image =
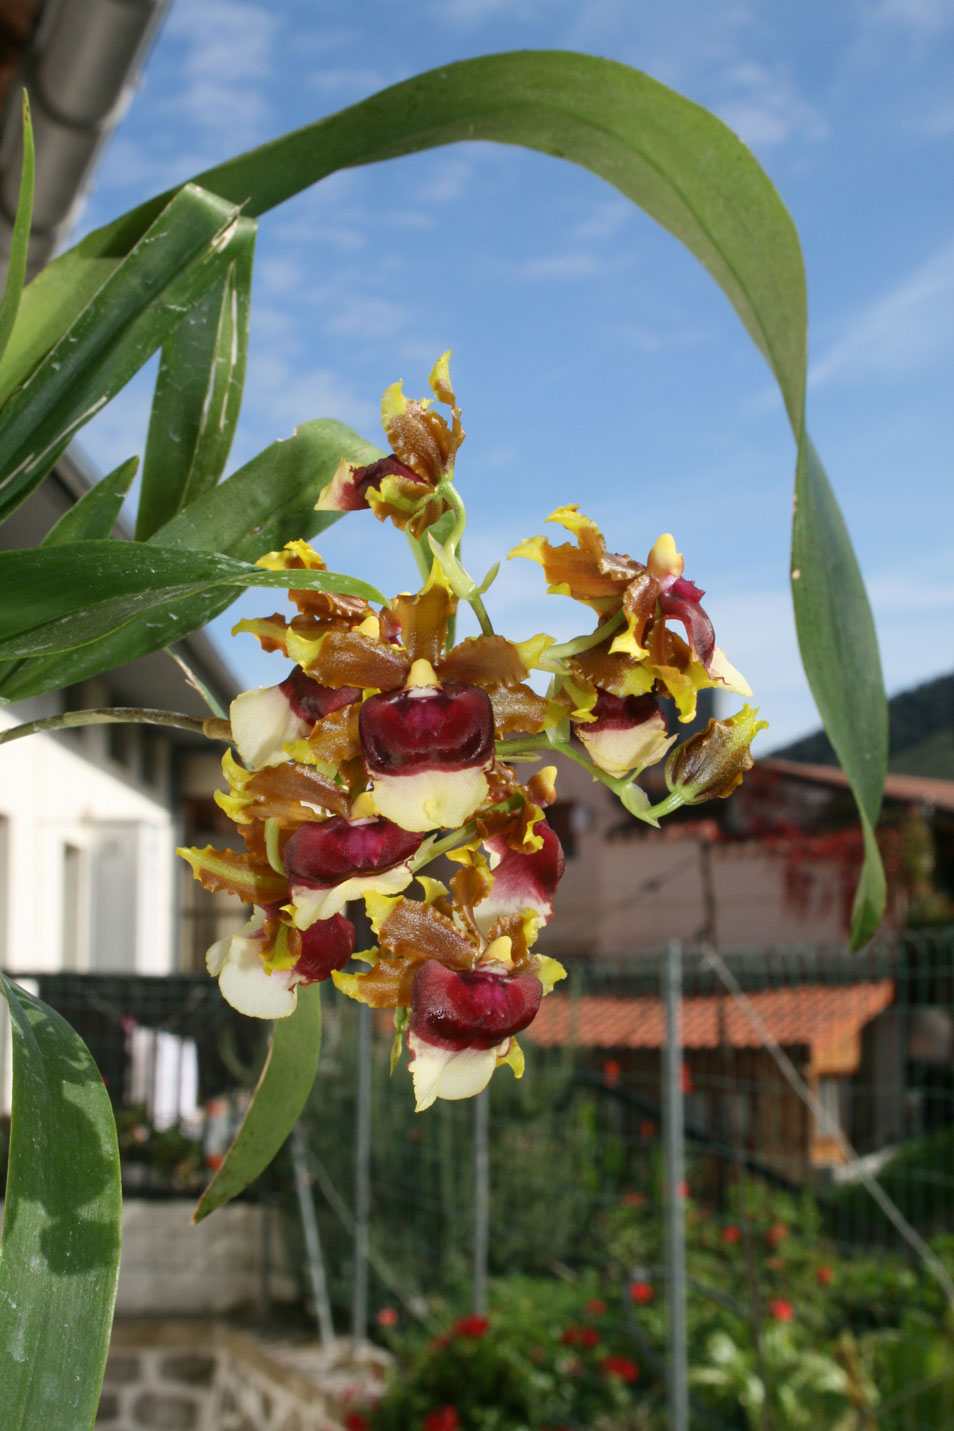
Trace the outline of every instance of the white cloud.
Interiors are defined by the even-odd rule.
[[[327,310],[321,324],[325,331],[350,342],[377,341],[397,336],[409,323],[411,316],[406,306],[387,298],[370,295],[356,295],[339,302],[329,314]]]
[[[458,156],[443,158],[434,162],[431,172],[414,190],[414,197],[423,204],[438,204],[454,201],[467,191],[474,173],[474,165],[468,160]]]
[[[828,134],[828,124],[820,111],[797,93],[791,79],[778,70],[749,61],[735,64],[721,75],[719,87],[722,97],[716,101],[715,108],[720,116],[746,144],[755,149],[770,148],[796,138],[800,141],[818,141]]]
[[[187,5],[173,7],[168,24],[169,37],[183,47],[177,71],[179,82],[155,107],[158,112],[192,124],[214,151],[225,140],[228,154],[264,138],[271,110],[268,91],[275,74],[276,44],[281,21],[273,9],[243,0],[191,0]]]
[[[841,331],[809,371],[809,382],[814,388],[837,379],[856,381],[897,377],[920,370],[954,347],[954,331],[950,319],[954,289],[954,239],[898,284],[844,320]]]
[[[519,277],[532,280],[572,280],[590,277],[600,272],[604,266],[602,259],[592,252],[577,251],[562,254],[544,255],[529,259],[517,266],[516,272]]]
[[[309,84],[320,93],[329,97],[336,104],[350,103],[380,90],[393,82],[393,77],[386,76],[381,70],[368,66],[342,66],[316,69],[309,77]]]
[[[900,25],[910,30],[930,35],[935,34],[954,25],[954,7],[949,0],[880,0],[871,14],[871,19],[876,22]]]
[[[540,13],[541,7],[539,0],[440,0],[432,7],[433,17],[460,27],[472,28],[490,23],[502,17],[511,23],[532,20]]]

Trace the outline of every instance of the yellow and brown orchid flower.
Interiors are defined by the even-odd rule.
[[[409,400],[404,395],[400,381],[388,387],[382,398],[381,421],[391,448],[389,455],[370,464],[357,466],[343,459],[315,507],[324,511],[350,511],[370,508],[379,521],[388,520],[418,536],[438,519],[449,504],[437,490],[442,482],[453,475],[455,456],[465,436],[450,378],[448,351],[438,361],[428,379],[435,398],[451,408],[451,424],[433,409],[433,399]]]
[[[750,696],[750,688],[716,645],[712,624],[700,603],[704,592],[682,576],[684,561],[669,533],[658,538],[644,564],[624,555],[609,553],[598,527],[573,504],[554,511],[548,519],[572,532],[577,544],[554,545],[540,535],[522,542],[509,555],[534,559],[543,567],[551,593],[567,595],[594,609],[611,628],[604,641],[569,659],[572,675],[566,689],[576,705],[572,719],[586,723],[602,689],[623,700],[658,690],[674,698],[682,722],[694,718],[698,690],[714,686]],[[668,629],[667,621],[676,620],[685,628],[686,641]]]
[[[365,902],[380,947],[364,957],[374,959],[373,968],[361,974],[336,973],[332,977],[339,990],[373,1007],[407,1011],[401,1025],[406,1033],[418,1112],[438,1099],[468,1098],[485,1087],[496,1067],[507,1062],[520,1077],[524,1059],[514,1036],[532,1021],[544,995],[565,972],[555,960],[532,954],[530,946],[540,924],[549,914],[563,861],[558,842],[550,830],[541,862],[533,856],[511,856],[505,842],[500,864],[512,859],[490,922],[480,919],[474,899],[489,899],[495,879],[478,865],[463,870],[453,879],[453,900],[437,881],[425,880],[426,901],[368,895]]]

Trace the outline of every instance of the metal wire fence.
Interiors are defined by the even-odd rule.
[[[679,996],[681,1039],[667,1080],[662,954],[608,968],[577,962],[524,1037],[528,1072],[519,1083],[501,1069],[481,1104],[442,1104],[415,1116],[407,1073],[389,1074],[391,1032],[384,1021],[333,995],[327,998],[320,1073],[294,1145],[257,1192],[285,1205],[306,1301],[340,1332],[387,1326],[432,1328],[448,1310],[512,1305],[516,1292],[553,1318],[578,1304],[577,1330],[597,1305],[627,1339],[643,1372],[633,1397],[664,1419],[636,1425],[784,1428],[800,1425],[790,1399],[820,1427],[885,1427],[892,1431],[954,1425],[954,1320],[949,1297],[954,1266],[954,931],[947,929],[883,941],[857,956],[841,950],[683,951]],[[117,1104],[127,1191],[153,1196],[196,1191],[224,1151],[264,1052],[261,1032],[232,1014],[205,976],[158,977],[34,975],[34,988],[84,1034]],[[666,1372],[674,1358],[672,1315],[677,1295],[685,1311],[681,1330],[688,1366],[686,1420],[667,1412]],[[685,1187],[668,1177],[666,1139],[677,1106],[684,1126]],[[672,1283],[672,1226],[682,1228],[685,1276]],[[360,1019],[371,1031],[362,1072]]]

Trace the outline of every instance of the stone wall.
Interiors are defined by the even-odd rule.
[[[278,1211],[259,1203],[233,1202],[193,1227],[190,1223],[194,1203],[190,1200],[153,1201],[124,1199],[122,1256],[117,1301],[117,1316],[216,1316],[268,1302],[296,1300],[299,1288],[289,1269]]]
[[[343,1339],[327,1349],[312,1343],[279,1341],[207,1321],[144,1321],[116,1322],[97,1420],[103,1431],[344,1431],[344,1418],[349,1408],[373,1399],[380,1392],[388,1355],[368,1345],[357,1350]]]

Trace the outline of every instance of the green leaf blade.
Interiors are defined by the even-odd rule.
[[[887,760],[888,722],[875,626],[858,564],[825,471],[806,432],[799,446],[791,560],[792,591],[799,645],[812,693],[838,760],[848,777],[861,815],[865,854],[852,920],[851,945],[858,948],[873,933],[884,907],[886,892],[884,873],[873,832],[879,815]]]
[[[299,988],[296,1009],[290,1017],[276,1021],[268,1058],[242,1124],[220,1167],[194,1209],[193,1222],[197,1222],[244,1190],[271,1162],[289,1135],[305,1105],[315,1079],[320,1049],[321,1029],[320,983]]]
[[[105,476],[80,498],[52,527],[40,545],[48,547],[76,542],[109,538],[125,498],[139,467],[139,458],[135,455]]]
[[[65,651],[107,635],[155,606],[166,606],[212,588],[258,586],[333,591],[374,601],[385,600],[375,587],[348,575],[316,570],[267,570],[233,558],[189,549],[173,549],[142,543],[99,540],[45,548],[0,552],[0,589],[17,590],[17,602],[0,608],[0,660]],[[76,591],[82,589],[84,605],[76,609]]]
[[[247,352],[252,266],[256,223],[240,217],[231,244],[235,259],[183,318],[164,345],[150,419],[143,466],[143,475],[135,535],[143,541],[219,480],[226,463],[236,427],[241,400]]]
[[[121,1229],[120,1165],[115,1127],[105,1086],[84,1044],[59,1015],[0,974],[0,989],[8,1003],[13,1031],[14,1086],[9,1178],[0,1257],[0,1394],[4,1431],[48,1431],[52,1427],[89,1428],[94,1423],[109,1341],[118,1276]]]
[[[35,179],[35,151],[28,94],[24,89],[22,103],[22,165],[17,207],[13,228],[8,266],[0,308],[0,359],[5,351],[14,327],[23,289],[29,252],[29,238],[32,219]]]
[[[383,454],[343,424],[325,419],[302,424],[289,438],[273,444],[155,533],[148,546],[223,553],[248,563],[298,537],[312,538],[341,518],[339,513],[314,511],[315,503],[342,457],[361,465],[375,460]],[[218,587],[175,603],[153,606],[115,631],[54,656],[38,656],[0,666],[0,700],[21,700],[75,683],[173,643],[221,613],[240,595],[241,587]]]
[[[116,394],[160,345],[231,260],[229,249],[238,223],[234,207],[194,186],[187,186],[170,201],[153,224],[66,330],[22,386],[4,403],[0,440],[0,521],[10,513],[42,480],[78,430]]]

